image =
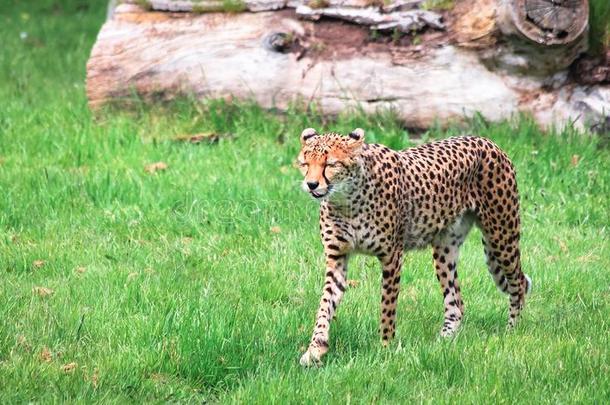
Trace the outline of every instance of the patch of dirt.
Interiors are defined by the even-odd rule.
[[[60,369],[62,371],[65,373],[71,373],[75,371],[77,369],[78,365],[76,362],[72,362],[61,366]]]
[[[39,355],[39,357],[42,362],[49,363],[53,360],[52,354],[47,346],[44,346],[41,351]]]
[[[322,17],[318,22],[301,21],[305,31],[305,35],[294,38],[292,45],[285,50],[294,53],[299,59],[306,56],[314,60],[321,59],[346,59],[378,53],[391,53],[394,64],[403,64],[410,60],[425,56],[430,50],[448,44],[450,36],[448,31],[440,31],[428,28],[422,31],[410,34],[376,31],[372,30],[368,27],[340,20]],[[283,10],[279,12],[286,18],[297,19],[296,13],[292,10]],[[443,17],[446,23],[451,17],[449,12],[443,12]]]
[[[164,171],[168,169],[168,165],[164,162],[160,161],[158,162],[152,163],[145,165],[144,169],[147,173],[151,174],[155,174],[160,171]]]
[[[181,135],[174,137],[174,141],[187,143],[194,144],[206,143],[209,144],[217,143],[222,138],[233,138],[233,134],[222,134],[211,132],[202,133],[189,135]]]
[[[32,289],[32,291],[33,293],[41,297],[47,297],[53,294],[55,292],[52,289],[44,287],[37,286]]]

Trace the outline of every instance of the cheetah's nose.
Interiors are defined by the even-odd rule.
[[[314,190],[319,186],[319,182],[315,181],[313,182],[307,182],[307,186],[308,186],[310,190]]]

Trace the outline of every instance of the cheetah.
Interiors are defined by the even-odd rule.
[[[357,253],[377,256],[382,268],[380,336],[385,347],[395,335],[397,302],[404,251],[431,246],[437,279],[440,283],[444,302],[444,322],[439,334],[444,337],[453,336],[458,329],[465,311],[458,282],[457,263],[459,250],[473,224],[480,228],[488,269],[498,289],[509,296],[509,312],[508,327],[514,327],[524,304],[525,296],[530,291],[531,279],[522,272],[519,247],[520,233],[519,198],[513,165],[505,153],[490,140],[475,136],[454,137],[395,152],[384,145],[364,143],[364,130],[357,128],[347,136],[335,133],[319,134],[310,127],[300,135],[301,147],[297,162],[304,177],[302,188],[320,203],[320,233],[325,254],[326,270],[324,286],[310,343],[299,362],[304,366],[318,365],[328,350],[330,324],[346,289],[348,258]]]

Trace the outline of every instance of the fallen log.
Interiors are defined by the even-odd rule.
[[[391,108],[410,127],[426,128],[438,122],[442,124],[459,121],[477,112],[492,121],[507,119],[520,112],[530,113],[542,126],[570,124],[582,126],[602,120],[610,109],[610,86],[579,86],[569,81],[566,71],[546,76],[516,75],[510,70],[492,70],[480,60],[484,47],[475,47],[475,51],[450,44],[449,36],[440,32],[429,42],[424,32],[422,43],[405,45],[372,41],[368,28],[334,21],[311,22],[299,20],[293,11],[228,14],[222,13],[205,14],[152,12],[134,5],[121,4],[112,19],[105,23],[92,50],[87,67],[87,93],[91,108],[95,110],[107,103],[130,104],[134,97],[151,102],[189,95],[201,98],[233,98],[254,100],[265,108],[285,110],[296,100],[317,103],[324,113],[334,115],[351,108],[360,108],[368,112]],[[492,35],[500,35],[495,22]]]

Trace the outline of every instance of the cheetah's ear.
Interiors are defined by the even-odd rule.
[[[301,140],[301,144],[304,145],[307,141],[315,136],[319,135],[318,134],[316,130],[312,128],[307,128],[302,131],[300,138]]]
[[[349,140],[349,146],[354,149],[361,147],[364,141],[364,137],[365,133],[363,129],[359,128],[357,128],[348,134]]]

